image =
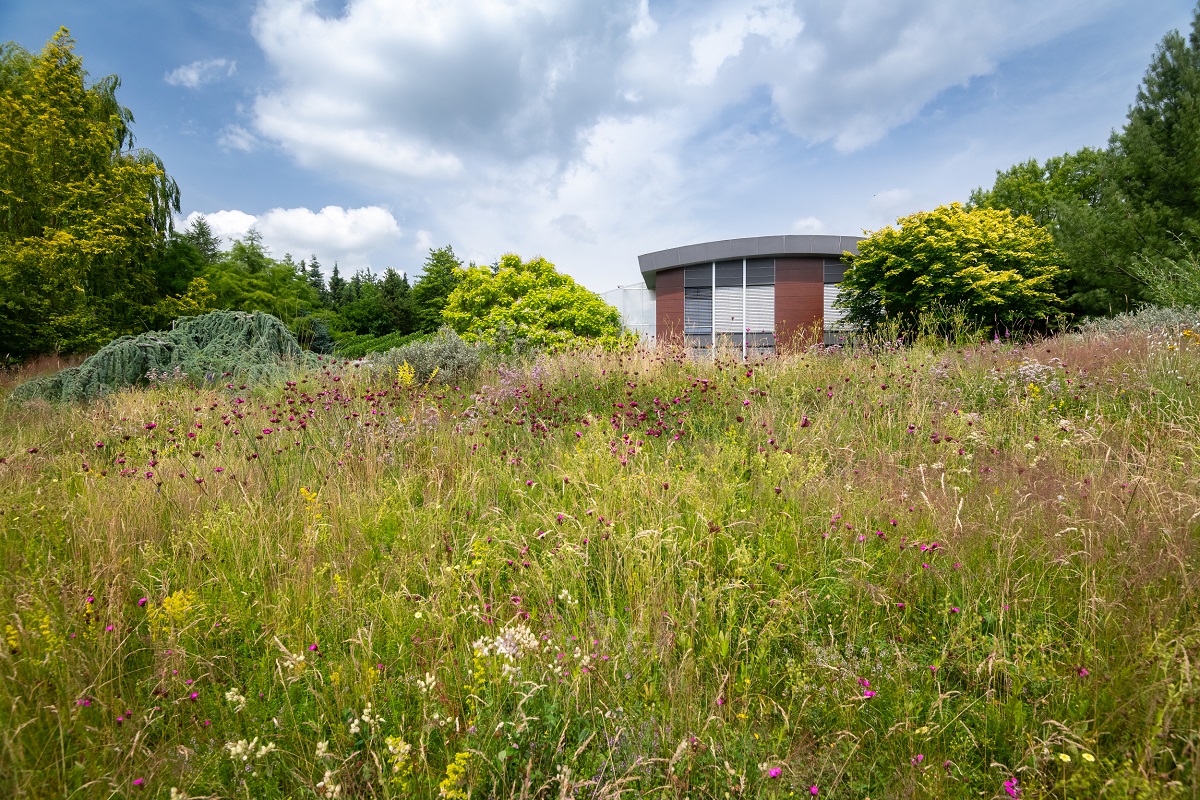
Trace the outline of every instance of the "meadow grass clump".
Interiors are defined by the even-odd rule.
[[[492,797],[1195,797],[1199,791],[1197,566],[1200,562],[1199,344],[1187,328],[952,347],[877,342],[843,350],[808,348],[775,360],[691,362],[670,351],[570,352],[483,371],[456,386],[334,359],[270,385],[160,383],[73,406],[7,404],[0,412],[0,605],[5,639],[0,668],[0,792],[13,796]]]

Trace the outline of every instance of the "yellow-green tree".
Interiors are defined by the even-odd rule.
[[[841,306],[847,310],[847,322],[870,328],[892,319],[904,330],[914,330],[923,315],[937,319],[939,315],[957,314],[977,325],[988,327],[1029,327],[1060,313],[1061,302],[1055,286],[1062,273],[1063,256],[1055,247],[1049,232],[1028,216],[1015,217],[1006,210],[982,208],[967,210],[959,202],[898,219],[898,227],[885,227],[860,242],[858,256],[846,256],[851,265],[841,285]]]
[[[115,100],[120,81],[113,75],[90,84],[69,33],[62,28],[37,56],[9,43],[0,50],[0,357],[92,349],[116,335],[145,328],[161,298],[157,292],[153,263],[171,228],[171,212],[179,209],[178,189],[153,153],[133,148],[132,114]]]
[[[442,312],[442,318],[468,341],[486,341],[504,352],[520,345],[555,348],[569,344],[581,338],[596,339],[619,336],[619,313],[596,294],[579,285],[569,276],[558,272],[553,264],[540,257],[524,262],[516,254],[505,254],[494,268],[474,266],[464,271],[457,285],[449,296]]]

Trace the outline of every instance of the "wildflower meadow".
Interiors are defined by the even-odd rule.
[[[667,348],[568,352],[485,366],[458,386],[393,367],[327,359],[267,384],[172,375],[80,405],[9,401],[0,408],[0,796],[78,798],[777,798],[1200,798],[1200,436],[1200,322],[1183,316],[1153,323],[1149,316],[1048,339],[1024,342],[877,341],[852,348],[803,348],[760,362],[690,359]]]

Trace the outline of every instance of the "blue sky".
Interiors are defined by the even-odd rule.
[[[1015,0],[967,3],[938,0],[696,0],[685,2],[565,0],[206,0],[7,0],[0,9],[0,36],[36,52],[62,25],[69,28],[91,76],[121,75],[120,100],[134,111],[137,143],[158,153],[183,190],[182,222],[200,212],[227,238],[254,224],[275,256],[316,254],[327,268],[418,271],[429,247],[451,244],[463,258],[489,264],[505,252],[544,256],[595,291],[638,282],[637,254],[700,241],[777,233],[858,233],[891,224],[899,216],[959,200],[1015,162],[1103,144],[1121,124],[1155,48],[1167,30],[1189,28],[1194,6],[1178,0]]]

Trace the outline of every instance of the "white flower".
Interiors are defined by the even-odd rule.
[[[244,710],[247,702],[246,698],[241,694],[237,688],[232,688],[223,695],[227,701],[234,706],[234,710],[239,713]]]

